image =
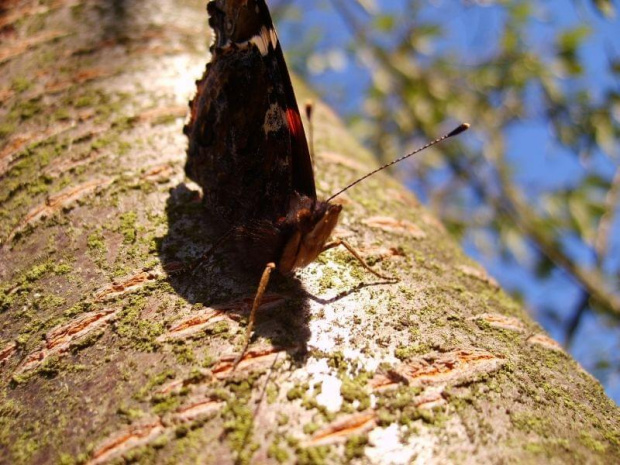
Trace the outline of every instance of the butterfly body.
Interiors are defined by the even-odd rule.
[[[287,273],[310,263],[322,252],[337,222],[342,206],[317,200],[312,164],[293,89],[276,33],[264,0],[217,0],[208,3],[209,22],[215,33],[215,40],[211,48],[212,58],[201,80],[197,81],[197,94],[190,103],[191,117],[184,130],[189,140],[185,171],[203,190],[203,201],[208,214],[219,222],[222,229],[231,229],[232,243],[248,268],[263,269],[270,262],[281,272]]]

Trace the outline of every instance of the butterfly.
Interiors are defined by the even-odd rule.
[[[184,129],[189,141],[185,173],[202,188],[204,207],[209,215],[221,222],[224,233],[211,250],[225,241],[232,242],[239,257],[247,267],[263,271],[250,314],[243,353],[248,346],[258,308],[273,270],[286,274],[310,264],[324,251],[341,245],[351,252],[365,268],[380,278],[391,279],[371,269],[351,246],[342,240],[329,240],[337,224],[342,208],[340,204],[319,200],[317,196],[312,162],[298,106],[280,43],[265,0],[215,0],[208,3],[209,24],[216,34],[210,50],[212,57],[201,79],[197,81],[197,92],[190,104],[190,118]]]

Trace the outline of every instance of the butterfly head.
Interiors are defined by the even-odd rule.
[[[318,201],[305,196],[296,195],[291,201],[291,207],[285,221],[285,226],[289,231],[288,238],[277,267],[281,272],[286,273],[298,268],[302,268],[313,262],[323,250],[337,224],[342,205]]]

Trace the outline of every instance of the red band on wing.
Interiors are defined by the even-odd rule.
[[[300,137],[305,138],[303,131],[303,128],[299,112],[297,110],[288,108],[286,111],[286,115],[289,128],[294,138],[298,138]]]

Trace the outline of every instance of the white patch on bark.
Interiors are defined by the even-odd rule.
[[[380,465],[423,464],[432,463],[433,455],[433,450],[437,439],[430,435],[421,434],[412,436],[404,445],[401,439],[401,427],[397,424],[393,424],[386,428],[376,428],[368,434],[369,445],[365,450],[365,455],[373,464]]]
[[[309,324],[311,335],[308,346],[314,349],[327,352],[331,352],[336,349],[336,345],[344,345],[350,338],[350,331],[339,321],[341,316],[329,305],[324,305],[311,301],[312,314],[321,313],[321,318],[315,318],[311,320]]]
[[[338,412],[342,406],[343,400],[340,392],[342,381],[335,376],[329,374],[332,370],[327,363],[327,359],[310,359],[306,367],[311,377],[309,384],[312,386],[320,382],[321,384],[321,393],[316,396],[316,401],[328,410],[332,412]]]
[[[370,459],[372,463],[379,465],[405,464],[410,462],[415,452],[404,447],[400,440],[400,433],[398,424],[393,424],[386,428],[376,428],[368,434],[369,444],[365,451],[366,457]]]

